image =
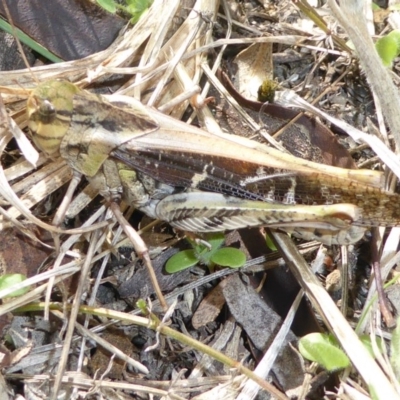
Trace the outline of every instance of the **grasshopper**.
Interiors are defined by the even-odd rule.
[[[78,176],[84,176],[109,202],[117,202],[121,199],[153,217],[167,221],[176,228],[198,232],[218,231],[253,226],[267,226],[288,229],[301,236],[314,237],[325,243],[346,244],[356,242],[363,234],[364,227],[383,225],[389,226],[400,225],[399,196],[383,190],[381,176],[371,171],[356,171],[320,165],[289,156],[249,140],[228,136],[216,136],[168,117],[132,99],[121,99],[116,104],[85,91],[68,82],[49,81],[40,85],[32,92],[27,105],[29,125],[34,142],[47,156],[54,158],[61,156]]]
[[[121,97],[115,105],[68,82],[49,81],[39,85],[31,94],[27,103],[29,127],[35,144],[50,158],[61,156],[76,174],[82,175],[109,201],[125,201],[152,217],[166,221],[176,228],[193,232],[211,232],[258,226],[279,227],[303,237],[312,238],[328,244],[348,244],[356,242],[363,236],[365,228],[371,226],[400,226],[400,196],[381,189],[381,175],[369,170],[350,170],[318,164],[291,156],[250,140],[230,135],[217,136],[164,115],[131,98]]]

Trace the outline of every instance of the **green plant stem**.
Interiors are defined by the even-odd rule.
[[[174,339],[199,351],[232,368],[236,369],[250,379],[254,380],[261,387],[278,398],[284,400],[288,400],[286,396],[269,383],[264,380],[252,371],[245,367],[239,362],[204,344],[190,337],[164,325],[153,313],[149,318],[142,317],[103,308],[98,308],[81,305],[79,309],[81,313],[105,317],[138,325],[157,331],[164,335]],[[44,302],[32,303],[26,306],[20,308],[15,312],[23,312],[42,311],[46,307]],[[51,303],[49,306],[50,310],[61,310],[65,309],[61,303]]]

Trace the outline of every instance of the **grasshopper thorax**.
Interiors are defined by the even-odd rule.
[[[73,97],[81,90],[76,86],[69,82],[52,80],[39,85],[37,88],[32,91],[27,103],[28,125],[32,134],[32,139],[39,149],[49,156],[56,156],[59,152],[61,142],[69,127],[73,108]]]

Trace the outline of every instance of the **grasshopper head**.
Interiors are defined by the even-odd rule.
[[[81,90],[71,83],[66,81],[60,81],[52,80],[39,85],[33,92],[28,99],[27,105],[28,125],[32,134],[32,138],[34,142],[43,152],[49,156],[54,156],[58,154],[61,142],[69,127],[73,108],[73,96]]]

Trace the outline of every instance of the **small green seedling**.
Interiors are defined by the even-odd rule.
[[[325,333],[310,333],[299,340],[299,350],[303,357],[311,361],[316,362],[328,371],[334,371],[346,368],[351,364],[347,356],[339,347],[337,342],[333,336]]]
[[[333,335],[324,333],[310,333],[299,340],[299,350],[303,357],[311,361],[316,362],[328,371],[335,371],[346,368],[351,364],[346,354],[340,349],[339,344]],[[361,335],[359,338],[374,359],[375,357],[370,336],[368,335]],[[376,343],[380,352],[384,354],[384,341],[380,338],[376,338]]]
[[[381,38],[375,43],[375,47],[385,67],[391,67],[393,62],[395,58],[399,56],[400,52],[400,30],[394,30],[387,35]]]
[[[26,276],[22,274],[16,274],[18,273],[14,274],[5,274],[0,276],[0,291],[12,287],[12,286],[17,284],[26,280]],[[26,293],[30,289],[27,287],[20,289],[13,292],[6,296],[3,298],[17,297],[21,296]]]
[[[97,0],[97,2],[102,8],[111,13],[114,14],[119,10],[120,10],[127,14],[131,16],[130,22],[135,25],[139,20],[141,16],[152,4],[153,0],[125,0],[125,5],[120,4],[114,0]]]
[[[199,264],[199,263],[205,265],[211,269],[216,265],[232,268],[238,268],[244,265],[246,261],[246,257],[244,253],[236,248],[228,247],[221,248],[225,240],[224,234],[219,232],[205,235],[205,239],[199,243],[191,239],[187,239],[193,248],[182,251],[176,254],[169,259],[166,264],[166,271],[169,273],[175,273],[193,266]]]

